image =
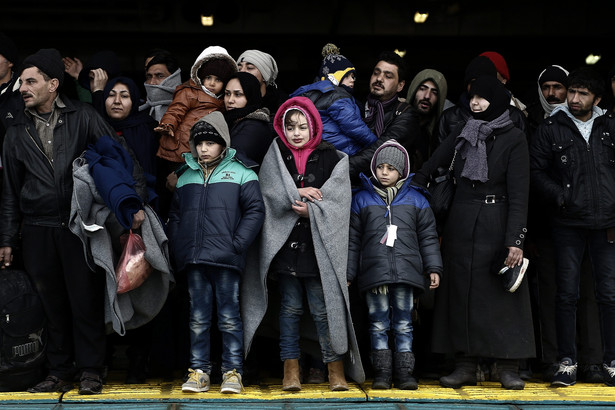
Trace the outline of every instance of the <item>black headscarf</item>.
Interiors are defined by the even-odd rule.
[[[237,108],[225,111],[224,114],[228,127],[232,128],[236,121],[263,107],[263,101],[260,89],[260,84],[257,78],[252,74],[245,72],[238,72],[230,77],[229,81],[235,78],[239,80],[240,83],[247,100],[246,106],[242,108]]]
[[[477,95],[487,100],[490,104],[486,110],[481,112],[472,112],[472,116],[476,119],[483,120],[488,122],[497,118],[507,110],[510,103],[510,96],[504,86],[496,77],[488,76],[481,76],[471,83],[469,93],[470,97]]]
[[[105,109],[103,116],[116,131],[122,134],[127,143],[134,152],[137,159],[143,168],[145,172],[154,176],[156,175],[155,166],[155,157],[158,147],[156,135],[153,130],[157,123],[146,111],[137,111],[140,103],[139,94],[139,90],[135,82],[131,79],[127,77],[115,77],[108,81],[103,91],[104,102],[106,100],[110,92],[117,83],[125,84],[129,91],[132,103],[131,113],[124,119],[118,120],[110,118]]]

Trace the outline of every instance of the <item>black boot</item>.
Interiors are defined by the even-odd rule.
[[[476,385],[477,381],[477,362],[476,358],[463,357],[455,360],[455,370],[449,375],[440,378],[440,383],[442,386],[456,389],[461,387],[464,385]]]
[[[418,384],[416,380],[412,375],[415,364],[415,358],[413,352],[395,352],[394,366],[395,378],[395,386],[400,389],[405,390],[414,390],[418,389]]]
[[[497,359],[497,365],[499,374],[499,378],[502,385],[505,389],[514,390],[523,390],[525,385],[524,381],[520,378],[519,371],[519,365],[518,360],[506,359]]]
[[[374,350],[371,355],[373,370],[374,368],[374,377],[372,385],[372,389],[390,389],[392,386],[392,351],[387,349],[388,350]]]

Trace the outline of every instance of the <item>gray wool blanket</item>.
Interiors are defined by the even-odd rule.
[[[332,348],[339,355],[347,353],[345,363],[346,374],[358,383],[362,383],[365,378],[351,316],[347,284],[347,271],[348,241],[351,198],[348,158],[346,154],[338,151],[341,159],[334,169],[331,176],[321,188],[323,201],[307,202],[315,251],[323,287]],[[300,199],[297,188],[285,165],[278,147],[274,141],[270,146],[261,166],[259,179],[266,210],[265,221],[259,238],[249,255],[240,293],[242,318],[244,327],[244,349],[247,356],[253,338],[267,311],[268,303],[267,275],[271,262],[286,241],[299,217],[291,208],[291,204]]]
[[[153,271],[141,286],[124,294],[117,294],[117,285],[115,273],[115,266],[122,251],[118,246],[120,234],[125,232],[98,192],[86,161],[82,156],[73,161],[73,180],[74,184],[69,225],[70,230],[80,238],[83,244],[87,262],[92,270],[104,270],[106,278],[105,319],[108,332],[114,331],[123,336],[127,330],[137,328],[149,322],[159,313],[165,302],[171,285],[174,281],[171,271],[168,249],[168,241],[162,225],[156,213],[148,205],[144,206],[146,217],[141,227],[141,235],[146,247],[145,259],[152,265]]]

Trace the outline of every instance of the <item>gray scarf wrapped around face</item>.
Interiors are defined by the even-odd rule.
[[[474,119],[469,119],[459,135],[457,136],[456,149],[466,161],[462,171],[461,176],[474,181],[486,182],[488,179],[488,166],[485,140],[492,134],[494,130],[502,128],[512,123],[508,109],[498,117],[490,122]]]
[[[143,111],[149,108],[149,115],[157,121],[160,121],[172,101],[174,92],[177,86],[181,84],[181,69],[178,68],[174,73],[162,81],[160,85],[144,84],[147,94],[146,102],[139,107],[139,111]]]
[[[307,202],[312,236],[324,294],[332,349],[338,354],[348,353],[345,365],[347,375],[357,382],[362,383],[365,378],[351,316],[346,276],[351,198],[348,157],[344,154],[338,151],[341,158],[335,167],[330,177],[320,189],[323,195],[323,201]],[[273,141],[263,161],[259,174],[259,179],[266,208],[266,214],[264,224],[258,239],[249,253],[245,272],[242,279],[240,295],[242,317],[244,329],[244,349],[247,356],[253,338],[267,311],[268,299],[267,276],[271,262],[286,241],[299,217],[291,208],[291,204],[300,199],[296,185],[287,169],[277,143]]]

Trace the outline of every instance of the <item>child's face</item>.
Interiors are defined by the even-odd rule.
[[[290,145],[297,148],[301,148],[309,141],[310,137],[310,132],[306,117],[300,113],[293,113],[290,117],[286,119],[285,124],[284,133],[286,138]]]
[[[376,167],[376,176],[381,185],[386,188],[393,187],[397,183],[400,178],[400,174],[394,167],[387,163],[383,163]]]
[[[222,145],[215,142],[211,141],[204,140],[199,142],[196,146],[196,150],[198,155],[199,162],[208,163],[217,158],[221,154],[224,149]]]
[[[214,75],[206,75],[202,80],[203,86],[209,90],[211,92],[216,95],[220,94],[222,92],[223,86],[224,85],[222,80],[218,77]]]

